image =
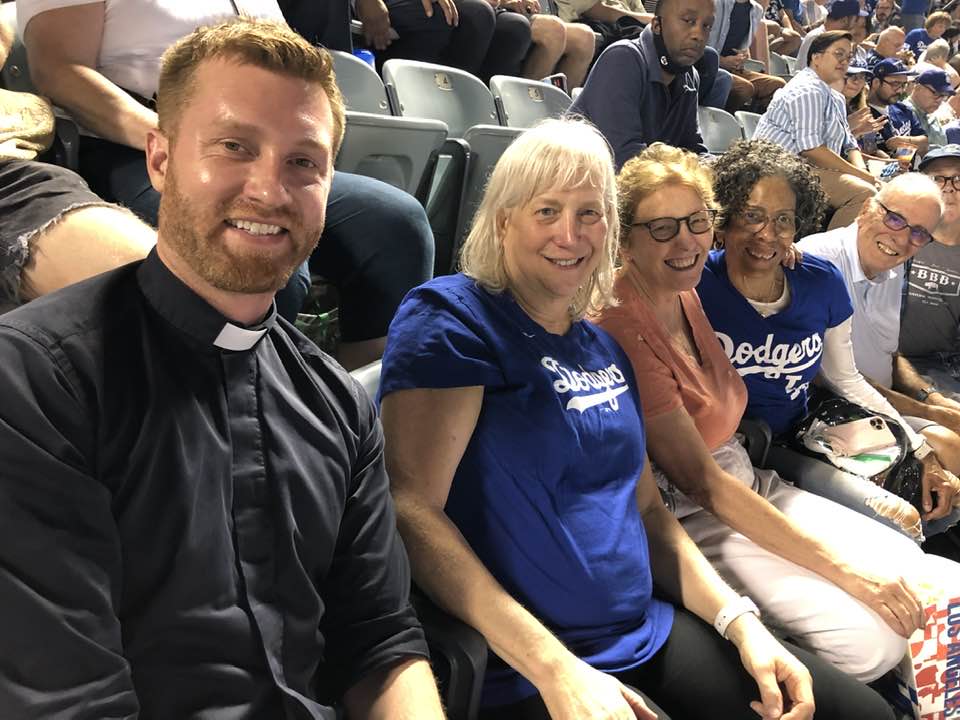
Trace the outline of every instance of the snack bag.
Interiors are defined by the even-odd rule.
[[[950,718],[960,719],[960,597],[946,598],[928,586],[920,589],[925,601],[928,617],[925,627],[915,632],[910,639],[908,652],[899,665],[875,686],[887,700],[916,720],[946,720]]]

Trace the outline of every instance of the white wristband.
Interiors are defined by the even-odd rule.
[[[752,613],[759,618],[761,613],[754,602],[748,596],[741,596],[729,603],[720,610],[717,614],[714,621],[714,626],[718,633],[726,639],[727,630],[730,624],[736,619],[746,613]]]

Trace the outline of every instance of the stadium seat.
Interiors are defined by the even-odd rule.
[[[743,63],[743,69],[759,73],[768,73],[765,64],[761,61],[754,59],[746,59]]]
[[[421,118],[401,118],[392,115],[385,88],[379,76],[371,66],[349,53],[332,50],[337,81],[347,105],[347,113],[345,134],[335,165],[338,170],[376,178],[410,193],[425,203],[429,180],[436,157],[447,137],[447,126],[440,121]]]
[[[470,149],[470,161],[468,165],[459,209],[452,261],[456,260],[459,250],[469,231],[475,213],[483,194],[489,176],[500,157],[513,140],[523,131],[519,129],[484,125],[469,128],[464,138]]]
[[[39,95],[30,75],[25,47],[19,33],[15,2],[7,2],[0,5],[0,20],[14,29],[14,41],[6,61],[0,71],[0,88],[14,92],[25,92]],[[71,119],[57,116],[55,127],[56,138],[51,149],[39,158],[75,170],[79,164],[79,131],[77,125]]]
[[[572,101],[570,97],[560,89],[548,83],[501,75],[490,78],[490,90],[493,95],[497,111],[501,124],[508,127],[526,128],[534,125],[540,120],[559,117],[568,109]]]
[[[770,61],[770,74],[786,79],[790,79],[791,72],[784,56],[772,51],[769,53]]]
[[[500,156],[493,157],[496,147],[506,147],[503,138],[519,135],[520,129],[504,128],[499,125],[494,100],[486,85],[473,75],[451,67],[409,60],[392,59],[383,64],[383,78],[392,106],[403,117],[423,117],[446,122],[448,129],[448,140],[439,156],[427,201],[427,210],[435,240],[435,276],[455,272],[459,251],[473,214],[465,214],[463,199],[477,197],[486,181],[486,174]],[[474,152],[465,136],[472,130],[474,139],[485,144],[483,148]],[[483,164],[476,173],[471,167],[475,160]]]
[[[788,56],[782,56],[785,63],[787,67],[788,73],[791,77],[796,74],[796,58]]]
[[[348,110],[374,114],[392,115],[385,88],[379,76],[372,67],[352,54],[341,51],[331,51],[338,86],[343,94]]]
[[[748,140],[752,139],[761,115],[757,113],[746,111],[736,111],[735,116],[742,128],[744,138]]]
[[[708,151],[715,154],[724,153],[734,142],[743,138],[743,129],[735,117],[723,110],[703,106],[699,106],[698,113],[701,134],[705,145]]]
[[[437,678],[444,707],[450,720],[475,720],[478,711],[483,678],[486,668],[488,650],[486,641],[479,632],[442,611],[428,599],[418,588],[414,587],[411,593],[411,601],[423,626],[431,656],[431,665]],[[352,376],[360,383],[371,398],[376,398],[379,386],[381,364],[379,360],[351,372]]]
[[[447,138],[447,128],[443,122],[421,118],[403,118],[347,110],[344,136],[335,164],[337,170],[371,177],[385,182],[409,193],[425,204],[436,159]]]
[[[441,120],[447,124],[449,137],[462,138],[469,127],[484,124],[498,124],[495,104],[489,90],[479,79],[467,72],[451,67],[409,60],[392,59],[383,64],[383,79],[397,115],[405,117],[420,117]]]

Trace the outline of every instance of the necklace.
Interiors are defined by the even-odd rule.
[[[692,327],[687,331],[688,324],[683,311],[682,303],[679,293],[675,295],[672,308],[675,308],[675,318],[671,318],[672,322],[666,322],[662,312],[658,312],[658,305],[640,281],[634,274],[636,270],[628,270],[628,274],[632,283],[645,297],[672,345],[683,354],[687,356],[697,364],[701,364],[700,354],[692,334]]]
[[[755,292],[751,290],[744,273],[740,273],[740,287],[738,288],[747,299],[757,302],[766,303],[775,302],[781,297],[784,287],[785,273],[781,270],[774,274],[764,291],[759,292]]]

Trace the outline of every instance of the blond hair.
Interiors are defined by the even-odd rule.
[[[943,11],[939,11],[930,14],[926,19],[924,25],[924,29],[928,31],[934,27],[937,23],[944,23],[948,26],[952,24],[952,16],[948,13]]]
[[[158,88],[157,105],[160,131],[168,135],[176,135],[180,117],[194,90],[196,70],[205,60],[226,59],[320,85],[328,98],[333,116],[333,152],[335,156],[343,136],[345,123],[345,109],[342,96],[336,83],[332,58],[326,50],[313,46],[284,23],[241,16],[216,25],[201,27],[174,43],[163,55]]]
[[[619,203],[619,218],[622,242],[625,246],[637,205],[655,191],[671,185],[687,186],[698,193],[707,208],[717,209],[713,188],[714,174],[710,168],[701,164],[697,156],[688,151],[657,142],[651,145],[624,165],[617,178]]]
[[[607,228],[599,264],[587,282],[579,288],[570,305],[570,317],[575,321],[613,302],[614,268],[618,253],[619,227],[617,220],[616,184],[611,149],[597,129],[582,119],[544,120],[518,136],[502,155],[492,172],[461,253],[460,264],[462,271],[491,292],[501,292],[510,287],[505,267],[500,227],[509,220],[510,213],[526,205],[537,196],[554,189],[595,188],[600,194]]]

